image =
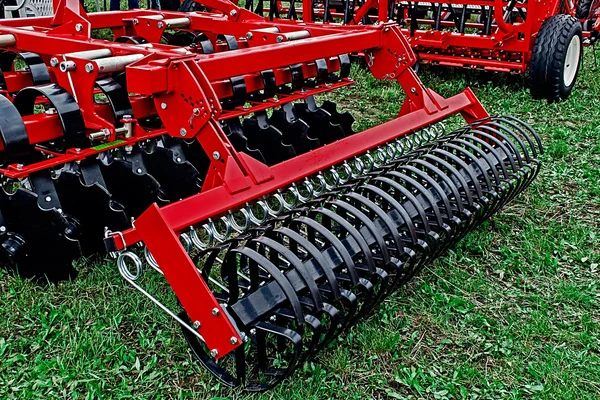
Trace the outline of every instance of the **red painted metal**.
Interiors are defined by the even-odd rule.
[[[180,13],[140,10],[86,15],[75,0],[59,0],[55,17],[28,18],[26,23],[32,29],[20,29],[23,20],[8,20],[0,22],[0,35],[13,35],[17,44],[8,50],[36,52],[51,65],[51,79],[77,99],[88,135],[101,130],[110,134],[95,146],[58,152],[44,149],[41,144],[63,137],[59,116],[44,113],[23,117],[30,143],[51,157],[37,163],[5,165],[0,171],[4,178],[24,178],[32,173],[95,156],[110,149],[130,145],[165,134],[198,141],[206,153],[211,155],[211,165],[201,193],[160,209],[154,205],[137,219],[130,230],[110,235],[117,251],[141,242],[147,246],[191,320],[200,322],[199,331],[209,348],[217,350],[219,359],[238,347],[242,341],[234,325],[223,312],[180,242],[179,235],[190,227],[235,210],[311,175],[382,144],[459,113],[469,122],[488,116],[470,89],[446,100],[424,86],[409,66],[417,62],[409,41],[394,22],[364,27],[305,23],[285,20],[271,22],[224,0],[208,0],[212,9],[221,13]],[[300,64],[304,80],[317,77],[316,60],[326,60],[328,74],[341,70],[339,54],[364,52],[371,72],[378,79],[395,80],[405,91],[407,98],[396,119],[271,167],[235,150],[222,129],[219,121],[275,107],[352,84],[351,79],[296,88],[288,94],[227,109],[222,102],[234,95],[230,78],[243,77],[248,93],[264,89],[261,71],[272,70],[278,86],[292,84],[290,66]],[[120,65],[113,70],[126,72],[127,87],[134,116],[126,136],[117,131],[109,105],[94,102],[96,79],[107,75],[107,65]],[[159,43],[169,24],[183,25],[185,29],[201,31],[214,40],[219,33],[234,36],[239,49],[227,51],[225,43],[217,43],[217,52],[203,55],[198,48],[178,48]],[[144,36],[151,44],[142,46],[91,39],[91,32],[109,28],[116,36]],[[5,73],[9,96],[32,83],[31,72]],[[135,120],[158,114],[164,126],[158,129],[143,129]],[[92,50],[111,51],[106,60],[72,53]],[[61,71],[60,62],[70,62],[69,70]]]
[[[371,22],[382,21],[386,22],[393,18],[401,20],[402,31],[408,39],[412,48],[419,56],[419,61],[423,64],[431,64],[487,70],[497,72],[524,73],[528,68],[535,39],[543,22],[549,17],[560,13],[574,15],[577,1],[549,0],[529,1],[518,4],[518,8],[526,10],[527,16],[526,20],[518,19],[513,22],[507,22],[503,11],[510,1],[505,0],[453,0],[438,2],[451,6],[493,7],[494,27],[488,36],[483,34],[484,24],[471,22],[465,23],[465,32],[451,31],[457,26],[451,21],[440,21],[438,26],[447,30],[433,29],[436,24],[433,19],[417,19],[417,29],[411,29],[412,20],[408,8],[409,4],[420,4],[416,2],[391,0],[367,0],[355,12],[350,24],[360,24],[366,16]],[[324,2],[315,2],[311,0],[302,0],[302,6],[296,8],[296,12],[306,23],[324,19]],[[344,14],[331,9],[330,14],[335,21],[343,21]],[[389,16],[390,2],[394,3],[394,8],[400,8],[399,15]],[[289,8],[282,5],[280,9],[280,15],[287,15]],[[265,15],[270,10],[266,7]],[[590,31],[585,34],[590,37]]]

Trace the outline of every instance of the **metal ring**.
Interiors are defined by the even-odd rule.
[[[359,176],[363,174],[365,170],[365,167],[363,161],[359,158],[361,157],[354,157],[354,167],[356,168],[357,172],[357,174],[355,175]]]
[[[118,269],[122,276],[131,281],[135,281],[140,278],[143,273],[143,266],[142,262],[138,256],[131,252],[127,251],[128,252],[120,252],[117,262]],[[132,273],[127,264],[126,259],[130,259],[132,261],[135,268],[135,273]]]
[[[330,191],[336,188],[340,185],[340,177],[338,173],[333,166],[330,169],[326,171],[330,173],[333,178],[334,182],[331,186],[325,178],[325,175],[320,172],[319,174],[323,179],[325,183],[325,187],[327,191]]]
[[[238,233],[242,233],[247,230],[250,226],[251,222],[250,221],[250,217],[248,211],[244,208],[241,209],[235,212],[237,213],[241,213],[243,216],[245,221],[244,225],[240,225],[238,224],[234,214],[230,211],[228,216],[232,229]]]
[[[338,171],[338,175],[341,184],[345,184],[352,180],[353,176],[353,172],[351,167],[350,166],[347,162],[348,161],[344,161],[342,165],[337,167],[343,169],[344,172],[347,178],[343,178]]]
[[[366,166],[365,164],[365,171],[368,173],[370,173],[373,169],[375,167],[375,163],[374,159],[370,153],[368,152],[364,154],[364,155],[368,162]]]
[[[206,248],[211,247],[214,243],[214,234],[211,228],[208,224],[201,225],[205,230],[209,239],[204,243],[199,237],[196,228],[191,227],[190,233],[191,239],[193,243],[197,248],[201,250],[205,250]]]
[[[395,141],[395,145],[396,151],[398,155],[398,158],[402,157],[405,153],[405,148],[402,139],[396,139]]]
[[[264,214],[263,218],[257,218],[254,213],[251,206],[247,205],[247,210],[249,214],[250,220],[255,225],[259,226],[263,224],[267,221],[269,213],[263,201],[261,200],[255,203],[255,205],[257,205],[262,208],[263,214]]]
[[[308,196],[303,196],[298,188],[295,183],[291,186],[290,190],[294,192],[296,192],[298,199],[301,203],[305,203],[311,200],[314,196],[314,188],[311,182],[306,178],[305,178],[303,182],[304,187],[305,186],[308,193]]]
[[[149,250],[147,246],[144,249],[144,255],[148,264],[152,267],[156,269],[160,268],[158,264]]]
[[[321,173],[320,173],[315,176],[318,181],[319,181],[320,189],[318,190],[314,189],[314,185],[313,188],[313,193],[315,197],[317,197],[321,195],[326,189],[327,191],[327,183]]]
[[[214,237],[217,241],[222,242],[223,242],[229,239],[231,235],[231,225],[228,218],[224,216],[219,219],[225,224],[225,230],[224,234],[222,234],[217,230],[216,225],[210,218],[209,221],[209,225],[212,228]]]
[[[385,164],[387,159],[385,153],[381,148],[377,148],[374,152],[375,152],[375,162],[374,164],[375,168],[378,168]]]
[[[283,195],[282,196],[284,204],[283,204],[285,209],[289,211],[290,210],[296,207],[299,201],[299,194],[296,186],[293,182],[292,186],[286,190],[292,194],[294,199],[291,203],[287,201]]]
[[[180,241],[182,241],[182,243],[187,253],[189,253],[191,252],[193,248],[193,244],[191,239],[189,235],[188,234],[184,232],[185,233],[181,233],[180,237]]]
[[[275,193],[274,195],[269,198],[270,199],[271,199],[275,198],[278,202],[279,204],[277,208],[275,209],[271,207],[268,200],[264,202],[268,212],[270,215],[276,217],[282,214],[285,210],[284,202],[283,196],[279,193]]]

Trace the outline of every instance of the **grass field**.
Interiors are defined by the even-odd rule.
[[[250,396],[223,388],[192,359],[176,324],[121,279],[111,260],[81,261],[79,279],[55,285],[39,285],[0,271],[0,399],[158,398],[355,399],[381,398],[474,399],[524,398],[563,399],[599,398],[600,394],[600,290],[597,278],[600,268],[600,80],[589,49],[575,92],[567,102],[550,105],[530,100],[524,77],[510,77],[445,69],[426,69],[420,74],[427,85],[447,97],[470,85],[491,114],[512,114],[532,124],[542,135],[546,148],[542,173],[530,189],[488,223],[466,237],[455,249],[426,269],[416,280],[385,302],[371,318],[360,323],[277,389],[262,396]],[[356,86],[334,95],[344,109],[352,110],[362,129],[390,118],[397,112],[403,95],[393,83],[375,81],[355,67]]]

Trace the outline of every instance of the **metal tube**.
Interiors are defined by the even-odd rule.
[[[93,60],[112,56],[112,51],[109,49],[100,49],[96,50],[90,50],[86,51],[76,52],[65,54],[66,57]]]
[[[16,45],[16,39],[13,35],[9,34],[4,34],[6,35],[0,35],[0,47],[12,47]]]
[[[184,17],[182,18],[178,18],[168,19],[164,20],[168,28],[185,28],[190,26],[191,22],[192,21],[188,18]]]
[[[100,74],[101,73],[121,72],[124,71],[126,66],[143,58],[145,56],[141,54],[135,54],[133,55],[119,56],[115,57],[103,58],[95,60],[95,61],[98,66]]]
[[[308,38],[310,37],[310,32],[306,30],[300,30],[302,31],[290,32],[281,34],[287,38],[287,40],[293,41],[291,40],[296,40]]]
[[[279,33],[280,31],[278,27],[271,27],[267,28],[264,28],[253,30],[254,32],[269,33]]]

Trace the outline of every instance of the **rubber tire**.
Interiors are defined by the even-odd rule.
[[[195,12],[200,11],[198,12],[206,11],[206,7],[198,3],[193,0],[183,0],[183,1],[180,6],[178,11],[183,12]]]
[[[575,17],[561,14],[553,16],[545,20],[539,31],[534,44],[530,65],[529,83],[531,94],[534,99],[547,99],[550,103],[565,99],[569,96],[576,82],[577,76],[582,64],[583,48],[582,28],[580,22]],[[569,86],[565,85],[563,72],[568,46],[575,35],[579,35],[581,46],[579,63],[573,81]]]
[[[594,0],[579,0],[577,3],[576,7],[576,11],[575,15],[577,19],[581,20],[585,20],[589,18],[590,16],[591,8],[593,1]]]

